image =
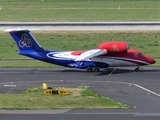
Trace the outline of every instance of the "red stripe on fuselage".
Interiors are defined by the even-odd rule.
[[[138,57],[135,55],[141,54],[143,53],[138,50],[128,50],[128,52],[126,53],[116,53],[112,54],[114,53],[109,53],[101,56],[104,57],[110,57],[117,60],[122,60],[128,62],[129,62],[139,65],[148,65],[149,63],[147,59],[146,60],[145,56],[138,56]]]
[[[136,59],[127,58],[129,59],[125,58],[113,58],[113,59],[126,61],[127,62],[133,63],[139,65],[147,65],[150,64],[145,61]]]
[[[109,58],[110,58],[110,57],[116,60],[121,60],[132,63],[139,65],[148,65],[149,63],[145,58],[145,56],[141,56],[137,57],[134,55],[139,54],[143,53],[138,50],[128,50],[128,52],[126,53],[109,53],[99,56],[96,57]],[[88,50],[84,50],[80,51],[75,51],[71,53],[72,55],[79,56],[83,53],[87,51]]]

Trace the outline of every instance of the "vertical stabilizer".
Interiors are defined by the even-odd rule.
[[[44,50],[40,45],[32,34],[29,30],[19,29],[7,29],[9,30],[4,30],[8,32],[9,32],[11,36],[12,36],[16,43],[20,51],[23,51],[34,50],[38,52],[39,51],[44,51]]]

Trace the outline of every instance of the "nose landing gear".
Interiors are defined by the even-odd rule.
[[[139,72],[139,65],[136,69],[135,67],[135,72]]]

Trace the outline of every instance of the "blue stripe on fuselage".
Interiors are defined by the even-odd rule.
[[[84,69],[88,67],[99,67],[103,68],[104,67],[108,67],[108,64],[99,62],[89,61],[83,61],[77,62],[73,59],[69,58],[59,57],[54,56],[54,54],[60,53],[62,52],[54,51],[46,51],[38,52],[34,50],[30,50],[28,51],[23,51],[19,52],[20,55],[24,55],[32,58],[46,62],[53,64],[54,64],[67,67],[72,67],[69,65],[74,65],[78,66],[76,68]],[[82,65],[80,64],[83,63]]]
[[[69,58],[59,57],[54,56],[54,54],[63,53],[59,51],[51,51],[46,54],[47,60],[46,58],[47,62],[49,62],[50,63],[59,65],[64,66],[69,66],[67,65],[71,63],[75,64],[76,63],[73,59]]]

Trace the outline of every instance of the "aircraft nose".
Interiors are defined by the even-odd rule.
[[[147,62],[149,62],[151,64],[157,63],[155,62],[157,61],[152,58],[148,56],[147,57]]]

